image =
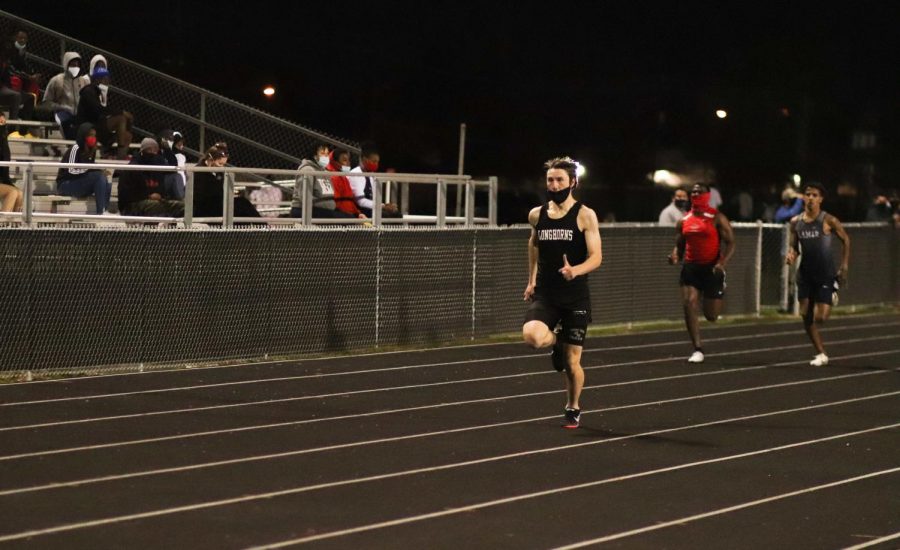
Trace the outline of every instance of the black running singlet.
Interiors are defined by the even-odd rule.
[[[807,281],[818,283],[830,283],[834,278],[836,273],[834,263],[832,249],[832,234],[825,234],[824,223],[826,214],[823,210],[813,222],[806,222],[801,215],[797,221],[795,227],[802,255],[799,270]]]
[[[584,233],[578,228],[577,219],[582,204],[577,201],[561,219],[553,219],[549,217],[546,204],[541,208],[538,222],[535,227],[538,250],[538,266],[536,291],[550,290],[558,297],[564,300],[582,298],[588,295],[588,283],[586,275],[577,277],[571,281],[566,281],[558,271],[563,265],[563,257],[565,253],[568,263],[572,266],[583,263],[587,257],[587,249]]]

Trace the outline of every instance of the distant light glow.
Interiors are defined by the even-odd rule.
[[[267,87],[263,89],[263,93],[266,97],[270,98],[274,96],[275,94],[275,88],[271,86],[267,86]]]
[[[720,110],[716,110],[716,116],[720,119],[725,119],[728,115],[727,111],[726,111],[722,109],[718,109]]]
[[[790,117],[790,110],[786,107],[782,107],[780,110],[781,115],[784,117]]]
[[[794,174],[792,178],[794,186],[799,187],[801,183],[801,176],[798,174]]]
[[[652,178],[655,183],[675,187],[682,185],[683,181],[681,176],[668,170],[656,170],[653,174]]]
[[[584,165],[580,163],[578,163],[576,169],[576,177],[579,178],[584,177],[587,171]]]

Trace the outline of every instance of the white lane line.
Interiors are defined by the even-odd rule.
[[[653,531],[677,525],[681,526],[687,523],[736,511],[792,497],[811,493],[881,476],[900,473],[900,466],[819,485],[751,501],[699,514],[684,517],[671,521],[659,523],[641,528],[614,534],[555,548],[558,550],[569,550],[603,543]]]
[[[446,509],[436,512],[392,520],[269,544],[253,547],[255,549],[276,549],[326,539],[338,537],[462,513],[470,512],[486,508],[618,482],[750,457],[881,431],[900,427],[900,423],[810,440],[760,450],[662,468],[563,487],[459,507]],[[803,490],[768,498],[723,510],[731,511],[746,507],[818,489],[808,488]],[[577,548],[623,537],[612,536],[558,548],[557,550]],[[647,531],[670,526],[695,519],[700,519],[699,515],[643,528]],[[850,479],[858,480],[899,471],[900,467]],[[847,479],[818,487],[824,488],[850,482]],[[711,512],[704,515],[716,515]],[[635,530],[634,534],[642,530]]]
[[[40,380],[25,382],[12,382],[0,385],[0,392],[3,388],[21,385],[50,384],[67,384],[98,379],[127,376],[145,376],[163,373],[192,373],[211,370],[272,364],[293,363],[301,364],[364,357],[398,354],[422,353],[476,347],[501,346],[523,346],[522,342],[494,342],[493,343],[467,344],[430,348],[351,354],[317,358],[253,361],[226,365],[203,367],[199,369],[186,369],[182,367],[139,372],[116,373],[48,380]],[[890,326],[900,324],[898,322],[833,326],[819,329],[823,332]],[[766,333],[715,338],[705,338],[704,342],[710,342],[734,339],[758,338],[788,334],[803,334],[803,331],[793,331],[789,333]],[[589,338],[590,340],[636,336],[674,332],[683,332],[683,329],[665,329],[663,330],[615,335],[603,335]],[[719,332],[735,328],[746,328],[753,325],[708,326],[705,331]],[[635,348],[636,345],[609,348],[587,349],[585,353]],[[795,319],[758,325],[764,327],[796,324]],[[663,344],[667,345],[684,344],[684,339]],[[380,371],[355,371],[346,374],[356,374],[364,372],[381,372]],[[427,366],[442,365],[446,363],[435,363]],[[650,343],[640,347],[651,347]],[[870,316],[878,316],[883,314],[874,314]],[[871,315],[859,315],[867,317]],[[547,354],[536,354],[542,356]]]
[[[85,401],[99,399],[164,393],[242,385],[306,379],[318,379],[336,376],[357,375],[440,366],[446,366],[547,357],[546,353],[522,355],[405,366],[337,373],[330,373],[230,382],[113,393],[75,396],[35,400],[0,403],[0,407],[10,407],[76,401]],[[363,393],[375,391],[388,391],[394,389],[406,389],[418,387],[486,381],[517,377],[553,374],[550,370],[545,370],[496,376],[457,380],[428,384],[359,390]],[[808,347],[808,344],[797,344],[789,346],[781,346],[708,354],[707,357],[727,356],[736,354]],[[829,345],[835,344],[882,340],[900,339],[897,335],[884,335],[882,336],[829,342]],[[619,364],[640,364],[678,360],[672,357],[667,357]],[[305,399],[323,398],[343,394],[328,394],[306,397]],[[589,368],[607,368],[615,365],[588,367]],[[657,344],[647,344],[640,348],[653,347]],[[685,342],[665,343],[665,345],[680,344]],[[613,351],[609,349],[589,351]],[[635,349],[633,345],[624,349]]]
[[[514,453],[473,460],[338,481],[298,487],[276,491],[242,496],[154,510],[145,512],[110,517],[9,534],[0,537],[2,542],[93,527],[168,515],[299,494],[312,491],[426,473],[436,472],[554,452],[612,443],[619,441],[672,433],[693,429],[826,408],[898,395],[897,391],[802,407],[768,412],[651,431],[629,435]],[[436,517],[465,510],[461,508],[432,513],[427,517]],[[417,516],[397,520],[393,523],[418,521]],[[324,534],[317,537],[339,536],[335,533],[350,534],[342,531]],[[629,477],[638,477],[652,474],[642,471]],[[555,493],[572,489],[567,487],[551,490]],[[611,481],[601,480],[592,483],[599,485]],[[512,499],[524,499],[526,495],[521,495]],[[675,466],[661,471],[679,468]],[[369,525],[367,530],[377,528]],[[628,479],[628,475],[621,478]],[[311,538],[302,540],[315,540]]]
[[[105,421],[131,419],[173,414],[190,413],[250,406],[263,405],[338,397],[353,395],[459,384],[500,380],[514,378],[557,374],[546,369],[522,373],[412,385],[387,387],[323,394],[215,405],[126,414],[14,426],[0,427],[0,432],[60,426]],[[584,370],[591,370],[679,361],[680,358],[666,357],[656,359],[632,361],[584,367]],[[784,346],[708,354],[705,357],[718,357],[808,347],[807,343],[791,346]],[[801,364],[806,361],[791,361],[783,364],[779,363],[752,367],[729,368],[718,371],[699,373],[705,375],[725,374],[768,367]],[[832,341],[829,345],[837,345],[896,338],[893,336],[881,336],[869,338]],[[895,353],[900,349],[870,354],[844,356],[844,358],[860,358]],[[556,390],[528,393],[520,396],[534,396],[556,393]],[[658,380],[650,379],[618,383],[610,385],[623,385]],[[692,375],[680,375],[672,377],[665,377],[660,379],[675,379]],[[600,385],[584,387],[586,389],[609,386]]]
[[[196,470],[214,467],[269,460],[379,444],[426,438],[556,419],[559,415],[551,415],[503,422],[368,440],[261,455],[182,466],[62,482],[57,482],[39,486],[12,489],[0,491],[1,496],[65,487],[79,486],[93,483]],[[863,373],[848,374],[826,378],[760,386],[661,400],[608,407],[592,411],[583,411],[585,415],[663,405],[794,386],[881,374],[888,371],[871,371]],[[226,433],[245,431],[253,427],[211,432],[205,432],[158,438],[38,452],[0,457],[1,461],[108,448],[160,442],[178,439],[184,439]],[[287,424],[298,424],[322,421],[327,419],[292,422]]]
[[[861,550],[861,549],[873,547],[892,540],[900,539],[900,532],[892,534],[868,541],[868,542],[856,545],[849,547],[847,547],[843,550]]]

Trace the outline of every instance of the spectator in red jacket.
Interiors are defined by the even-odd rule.
[[[353,190],[346,175],[334,176],[331,179],[334,190],[334,198],[336,206],[336,211],[361,219],[365,219],[368,217],[359,210]],[[332,154],[331,162],[326,169],[335,172],[340,172],[344,174],[349,174],[351,169],[350,164],[350,152],[344,149],[335,149]]]

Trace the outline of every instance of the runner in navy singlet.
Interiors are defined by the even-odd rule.
[[[824,349],[818,327],[828,319],[837,288],[845,284],[848,271],[850,244],[849,237],[838,219],[822,210],[821,205],[824,199],[824,188],[818,184],[810,184],[805,187],[804,197],[805,205],[803,213],[793,218],[790,223],[790,244],[785,263],[792,264],[802,255],[797,275],[797,294],[805,329],[817,353],[810,365],[823,366],[828,364],[828,357]],[[832,250],[832,235],[836,235],[842,242],[843,249],[840,267],[836,271]]]
[[[580,421],[579,397],[584,383],[584,374],[580,362],[586,330],[591,318],[591,304],[586,275],[601,266],[602,252],[598,221],[595,212],[574,199],[570,192],[577,186],[577,163],[568,157],[551,159],[545,163],[548,201],[545,205],[532,209],[528,220],[532,227],[529,243],[529,278],[523,299],[531,302],[523,329],[523,337],[526,343],[536,349],[553,346],[552,363],[556,371],[565,372],[567,392],[564,427],[577,428]],[[560,324],[560,331],[553,330]]]
[[[706,319],[712,322],[717,320],[722,309],[725,287],[725,266],[733,254],[735,248],[733,230],[727,217],[709,206],[710,188],[703,184],[695,184],[691,192],[692,210],[676,224],[676,245],[668,258],[670,264],[675,264],[684,259],[680,280],[684,318],[694,349],[687,362],[700,363],[705,359],[701,345],[698,310],[700,303],[700,293],[703,294],[703,312]]]

